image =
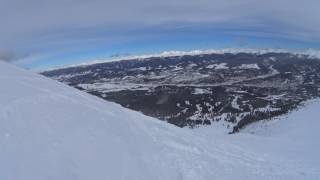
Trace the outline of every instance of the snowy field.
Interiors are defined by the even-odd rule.
[[[7,180],[152,180],[228,180],[232,179],[245,180],[315,180],[320,179],[320,158],[318,152],[320,152],[319,112],[320,100],[308,102],[306,107],[289,115],[270,122],[253,124],[242,132],[234,135],[228,135],[220,131],[218,126],[212,126],[195,130],[181,129],[116,105],[41,76],[28,72],[4,63],[0,61],[0,180]]]

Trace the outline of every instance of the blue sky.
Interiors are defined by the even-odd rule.
[[[289,39],[279,38],[248,37],[244,36],[229,36],[213,32],[212,34],[195,36],[191,34],[187,36],[168,36],[153,38],[146,40],[139,40],[131,42],[121,43],[116,43],[109,45],[95,45],[85,48],[80,48],[80,50],[72,50],[67,52],[50,54],[50,55],[38,58],[30,63],[22,63],[23,66],[29,69],[44,69],[52,67],[57,67],[70,64],[75,64],[84,62],[88,62],[91,60],[98,60],[111,59],[117,56],[121,56],[138,55],[160,53],[164,51],[177,50],[185,51],[199,49],[213,49],[236,48],[276,48],[298,50],[311,48],[316,49],[320,47],[319,43],[298,41]]]
[[[298,50],[305,49],[317,49],[320,45],[318,42],[306,41],[299,40],[281,37],[266,37],[255,35],[240,35],[231,33],[227,33],[223,31],[206,31],[190,32],[186,30],[182,32],[157,33],[153,36],[151,36],[134,39],[130,41],[106,43],[94,42],[90,45],[87,45],[83,47],[60,53],[54,53],[44,57],[40,57],[39,60],[34,61],[31,63],[24,64],[24,67],[32,69],[44,69],[52,67],[56,67],[69,64],[75,64],[83,62],[88,62],[91,60],[100,60],[111,59],[116,56],[123,56],[159,53],[164,51],[177,50],[185,51],[199,49],[213,49],[236,48],[266,48]]]
[[[169,50],[213,49],[228,48],[272,48],[297,49],[320,48],[320,27],[319,14],[320,1],[316,0],[239,0],[235,1],[215,0],[138,0],[134,1],[128,0],[30,0],[26,1],[12,0],[0,0],[0,59],[11,62],[30,69],[41,69],[99,59],[108,59],[116,55],[135,55],[157,53]]]

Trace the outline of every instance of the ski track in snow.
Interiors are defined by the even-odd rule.
[[[319,114],[320,101],[313,101],[303,109],[274,121],[256,123],[246,128],[244,132],[232,135],[221,133],[219,128],[214,126],[199,128],[194,130],[178,128],[114,104],[84,93],[62,84],[46,78],[20,69],[0,61],[0,180],[44,180],[48,179],[71,180],[98,180],[102,179],[123,180],[129,179],[136,180],[205,180],[212,179],[227,180],[231,179],[250,180],[302,180],[315,180],[320,178],[319,168],[320,160],[318,153],[320,149],[318,128],[320,123],[317,119]]]

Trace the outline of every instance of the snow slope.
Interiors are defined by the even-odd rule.
[[[207,139],[213,136],[220,137],[223,142],[219,142],[231,144],[242,150],[246,149],[259,154],[258,159],[265,162],[263,166],[264,172],[261,170],[261,176],[265,177],[256,179],[306,179],[315,180],[320,179],[320,158],[319,154],[320,150],[320,143],[319,139],[320,135],[319,129],[320,125],[320,100],[316,99],[305,103],[305,106],[285,116],[278,117],[268,121],[263,121],[257,122],[248,126],[239,133],[231,136],[221,136],[213,131],[218,129],[215,127],[211,127],[199,129],[196,131]],[[268,165],[271,161],[273,165],[265,169]],[[267,175],[267,172],[272,172],[271,174]],[[259,171],[261,167],[256,169]]]
[[[48,79],[7,64],[0,61],[0,179],[7,180],[109,180],[172,180],[176,179],[193,180],[217,179],[221,180],[236,179],[251,180],[288,179],[294,180],[307,179],[314,180],[320,177],[319,169],[320,165],[317,153],[320,149],[318,141],[319,131],[308,134],[311,130],[315,130],[319,123],[315,118],[306,119],[308,123],[303,123],[306,112],[302,111],[300,116],[293,116],[303,119],[291,120],[275,121],[272,125],[262,128],[258,125],[250,127],[246,132],[234,135],[227,135],[216,132],[214,127],[195,130],[181,129],[123,108],[116,104],[110,103]],[[317,109],[320,105],[319,101],[306,109],[308,116],[311,112],[320,114]]]

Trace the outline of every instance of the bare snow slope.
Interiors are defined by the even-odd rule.
[[[281,129],[265,128],[252,128],[256,134],[244,133],[230,136],[213,132],[214,129],[205,128],[194,131],[187,129],[181,129],[134,112],[71,88],[43,77],[0,62],[0,179],[7,180],[131,180],[172,180],[176,179],[193,180],[217,179],[221,180],[236,179],[250,180],[289,179],[293,180],[308,179],[319,179],[319,158],[316,152],[320,150],[318,141],[319,131],[314,132],[313,136],[301,136],[309,131],[310,127],[319,125],[318,121],[311,119],[307,122],[318,123],[306,125],[301,122],[304,129],[297,129],[292,131],[283,127],[289,133],[283,133]],[[304,138],[308,138],[309,143],[303,144]],[[291,142],[290,138],[299,138]],[[319,114],[317,108],[312,108]],[[284,152],[291,152],[287,156]]]

